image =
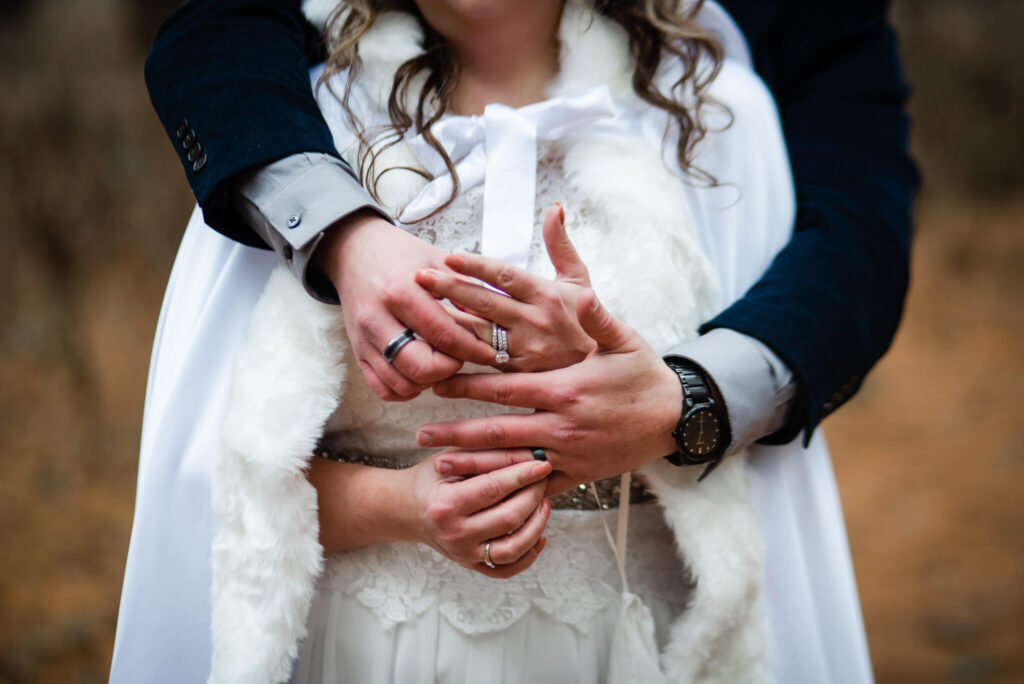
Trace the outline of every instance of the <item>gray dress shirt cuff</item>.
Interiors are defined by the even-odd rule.
[[[276,252],[283,262],[302,283],[312,297],[328,303],[338,303],[338,297],[328,278],[312,264],[313,254],[327,229],[338,221],[360,210],[371,209],[391,221],[352,174],[348,166],[330,155],[317,153],[297,153],[243,175],[235,184],[235,199],[237,210],[254,231]]]
[[[796,401],[796,384],[791,371],[769,348],[756,339],[727,328],[717,328],[702,336],[673,348],[662,356],[687,359],[699,366],[714,383],[725,406],[729,420],[732,441],[724,454],[729,455],[782,428]]]

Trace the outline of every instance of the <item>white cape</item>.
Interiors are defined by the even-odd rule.
[[[210,560],[213,526],[210,502],[210,484],[231,369],[251,314],[276,262],[274,255],[235,244],[206,227],[197,211],[189,224],[172,273],[158,327],[147,393],[136,512],[122,598],[111,682],[198,682],[207,679],[210,665]],[[748,467],[751,495],[766,543],[765,582],[776,679],[783,682],[870,682],[870,667],[838,498],[827,453],[819,434],[805,451],[797,445],[752,448]],[[723,153],[708,170],[744,189],[742,201],[736,201],[728,186],[711,192],[714,200],[691,201],[702,246],[719,275],[721,309],[728,305],[756,281],[787,238],[795,210],[785,152],[764,142],[782,139],[773,108],[771,117],[739,122],[728,131],[730,150],[759,150],[763,158],[756,165]],[[724,38],[728,59],[717,85],[739,97],[769,98],[753,74],[742,38],[721,9],[709,4],[707,12]],[[765,223],[766,213],[777,230],[751,236],[749,226]],[[761,173],[765,164],[779,171],[767,178]]]

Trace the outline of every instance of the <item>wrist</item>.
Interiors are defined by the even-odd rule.
[[[370,208],[365,208],[344,217],[327,228],[312,256],[313,263],[331,282],[337,290],[339,286],[338,276],[343,270],[342,260],[347,245],[364,233],[383,226],[389,228],[394,227],[376,211]]]
[[[683,395],[680,418],[672,433],[676,450],[665,458],[675,465],[708,465],[700,479],[712,471],[723,457],[730,442],[730,431],[728,413],[713,381],[703,368],[689,360],[676,357],[664,358],[667,367],[676,375]]]
[[[409,468],[393,471],[392,487],[390,491],[391,501],[389,514],[394,526],[394,541],[412,542],[429,544],[430,538],[427,533],[423,518],[420,514],[418,491],[418,484],[422,476],[433,474],[433,459],[427,459]]]
[[[353,549],[397,541],[413,540],[412,526],[407,508],[407,470],[398,471],[318,458],[313,458],[306,476],[317,492],[321,544],[326,555]]]
[[[685,399],[682,386],[676,373],[665,363],[661,363],[659,371],[659,387],[661,388],[658,406],[662,408],[658,413],[656,425],[658,438],[656,448],[656,458],[666,457],[675,453],[677,449],[676,442],[673,434],[683,414],[682,409]]]

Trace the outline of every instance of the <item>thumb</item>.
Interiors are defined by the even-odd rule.
[[[591,285],[587,267],[581,259],[566,232],[564,222],[564,208],[557,203],[550,208],[545,217],[543,228],[543,235],[546,248],[550,259],[556,271],[556,279],[569,281],[585,286]]]
[[[583,329],[598,345],[600,351],[615,351],[627,346],[631,342],[635,332],[629,327],[612,316],[598,300],[593,290],[589,288],[582,291],[577,300],[577,314],[579,322]]]

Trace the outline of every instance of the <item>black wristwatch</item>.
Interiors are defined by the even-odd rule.
[[[717,465],[730,441],[728,421],[724,406],[715,399],[710,384],[698,367],[681,359],[672,358],[664,361],[679,377],[683,392],[683,404],[681,416],[672,435],[677,445],[677,452],[664,457],[676,466],[710,464],[700,478],[704,478]]]

